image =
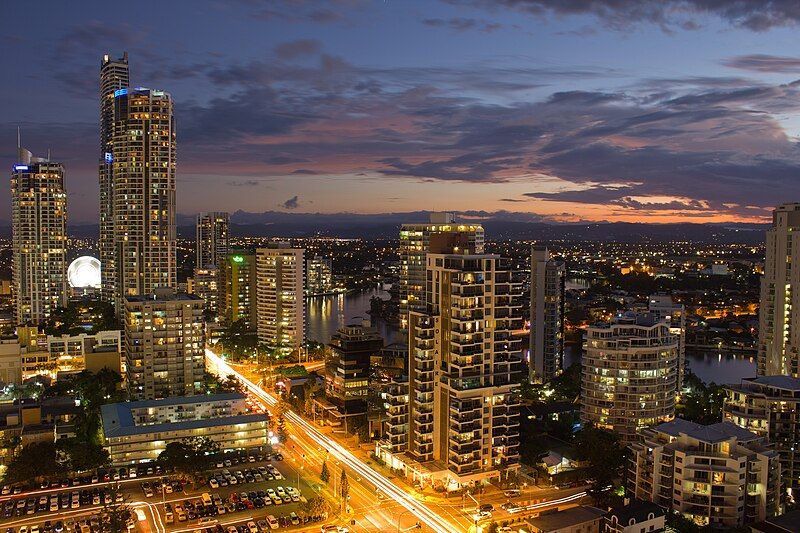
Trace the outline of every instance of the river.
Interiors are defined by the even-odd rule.
[[[372,289],[344,294],[312,297],[306,301],[307,336],[309,340],[328,344],[332,335],[341,327],[349,324],[358,323],[363,319],[369,319],[370,300],[374,295],[384,299],[389,299],[389,293],[376,287]],[[397,342],[399,338],[399,333],[396,327],[388,325],[379,320],[372,320],[373,324],[384,339],[385,344]]]

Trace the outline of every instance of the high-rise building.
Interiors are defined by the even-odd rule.
[[[737,528],[782,513],[779,452],[768,448],[764,439],[727,421],[706,426],[681,419],[674,420],[642,431],[642,441],[631,444],[629,471],[627,477],[627,494],[632,497],[653,502],[700,525],[716,528]]]
[[[204,355],[205,333],[203,313],[204,301],[195,295],[176,294],[174,289],[162,288],[151,294],[125,297],[124,320],[124,349],[126,361],[126,380],[129,393],[132,399],[153,399],[179,395],[190,395],[198,391],[203,381],[205,369]]]
[[[259,341],[269,346],[287,351],[299,350],[305,344],[304,249],[291,248],[284,244],[279,244],[274,247],[256,249],[257,332]]]
[[[409,408],[407,453],[411,460],[407,465],[412,477],[423,482],[439,481],[452,488],[500,476],[503,470],[517,468],[519,461],[519,410],[518,383],[522,372],[521,341],[511,335],[522,326],[521,298],[522,284],[506,259],[495,255],[473,254],[458,255],[427,253],[426,258],[427,274],[426,311],[410,311],[408,336],[409,356]]]
[[[530,376],[534,381],[547,382],[560,373],[563,368],[563,331],[565,268],[564,263],[551,257],[546,246],[534,245],[531,253],[530,356]]]
[[[668,324],[648,313],[642,314],[629,312],[618,316],[610,323],[591,326],[586,330],[582,361],[581,400],[581,418],[583,422],[591,422],[599,427],[616,431],[626,443],[637,439],[637,430],[674,419],[677,391],[678,340],[671,332]]]
[[[654,294],[649,297],[648,308],[648,312],[654,316],[659,320],[663,320],[669,325],[670,331],[677,339],[678,343],[678,375],[677,388],[679,392],[682,389],[686,367],[685,361],[686,329],[686,314],[684,305],[676,303],[672,300],[671,296],[663,294]]]
[[[375,328],[366,323],[343,326],[333,335],[328,345],[334,355],[326,363],[326,397],[336,408],[335,416],[345,419],[346,426],[349,431],[366,421],[371,357],[379,354],[383,346],[383,339]]]
[[[204,300],[206,312],[215,314],[219,311],[220,277],[220,271],[214,264],[201,268],[195,268],[194,271],[193,283],[194,287],[192,292]]]
[[[426,253],[453,254],[482,254],[484,250],[484,231],[481,225],[456,223],[453,213],[431,213],[429,223],[402,224],[400,232],[400,271],[399,286],[400,300],[399,309],[401,329],[406,330],[408,326],[408,313],[412,310],[424,309],[424,300],[426,269]]]
[[[31,323],[36,324],[48,318],[55,308],[65,305],[68,293],[66,251],[67,244],[66,215],[67,200],[64,184],[64,167],[46,158],[33,157],[30,151],[19,147],[18,162],[14,165],[11,178],[12,220],[12,285],[15,304],[15,317],[17,324]]]
[[[309,295],[324,294],[330,292],[333,288],[333,284],[332,263],[330,258],[325,258],[318,256],[306,260],[306,290]]]
[[[229,227],[229,214],[225,212],[203,212],[198,214],[196,228],[196,268],[204,268],[212,265],[219,266],[228,253]]]
[[[766,231],[766,255],[761,283],[759,318],[759,335],[757,361],[757,371],[759,375],[789,375],[800,378],[800,269],[792,267],[800,261],[800,239],[793,239],[793,235],[800,231],[800,203],[780,205],[773,213],[772,227]]]
[[[252,251],[238,249],[230,251],[221,266],[220,279],[220,294],[219,298],[220,318],[223,322],[230,324],[243,319],[247,328],[255,330],[257,322],[256,256]]]
[[[114,115],[112,147],[112,192],[115,259],[113,265],[115,272],[118,312],[124,308],[123,297],[150,294],[160,287],[176,287],[175,175],[176,169],[176,138],[172,99],[168,93],[144,88],[130,89],[123,88],[114,92]]]
[[[787,376],[761,376],[743,379],[740,384],[732,384],[725,387],[726,397],[723,409],[724,419],[767,439],[771,446],[780,453],[784,488],[794,491],[800,488],[800,410],[800,379]]]
[[[99,211],[100,216],[99,225],[100,232],[99,245],[100,258],[102,267],[101,272],[102,279],[101,288],[104,299],[113,303],[116,299],[115,255],[114,236],[113,161],[114,109],[115,93],[129,87],[130,83],[127,51],[122,58],[113,59],[107,54],[103,56],[100,69],[100,126],[99,183],[100,200]]]

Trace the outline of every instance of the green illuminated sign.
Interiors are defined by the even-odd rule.
[[[235,256],[233,256],[233,261],[237,263],[241,263],[244,262],[244,257],[239,255]]]

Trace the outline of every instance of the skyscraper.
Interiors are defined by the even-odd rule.
[[[223,262],[220,274],[220,292],[219,303],[221,320],[229,325],[242,319],[247,329],[255,330],[257,321],[256,276],[256,261],[255,254],[250,250],[231,250]]]
[[[678,341],[666,322],[648,313],[640,314],[629,312],[616,317],[612,323],[592,325],[586,330],[582,362],[581,399],[581,418],[583,422],[591,422],[599,427],[616,431],[626,443],[635,440],[639,429],[674,419],[677,390]]]
[[[408,321],[408,313],[412,310],[424,309],[423,294],[425,290],[426,264],[425,258],[427,253],[438,253],[443,254],[454,253],[459,254],[466,253],[481,254],[484,250],[484,230],[480,224],[459,224],[452,213],[430,213],[430,223],[406,224],[401,225],[399,250],[400,254],[400,300],[399,309],[401,330],[407,329]]]
[[[127,51],[122,58],[113,59],[107,54],[102,57],[100,72],[100,137],[99,170],[99,213],[100,217],[99,224],[100,233],[99,246],[102,282],[101,287],[104,300],[115,302],[116,294],[113,195],[113,166],[114,98],[116,92],[130,86]]]
[[[533,380],[545,382],[559,374],[563,368],[563,326],[565,267],[563,262],[551,258],[547,247],[534,245],[532,249],[531,262],[531,300],[530,310],[531,314],[530,345],[530,375]]]
[[[671,296],[664,294],[654,294],[649,297],[648,311],[658,319],[663,320],[669,325],[670,331],[677,339],[678,343],[678,373],[677,388],[679,392],[682,387],[686,368],[685,359],[685,354],[686,314],[684,305],[673,301]]]
[[[158,288],[176,286],[175,176],[176,168],[176,138],[172,99],[168,93],[144,88],[123,89],[114,92],[114,106],[112,191],[115,258],[114,263],[118,311],[123,297],[153,293]]]
[[[415,462],[426,464],[424,468],[439,471],[433,474],[452,488],[499,476],[504,469],[517,467],[519,460],[519,412],[518,383],[522,370],[521,341],[512,337],[512,331],[522,328],[521,303],[522,285],[506,259],[495,255],[453,255],[428,253],[426,257],[427,272],[426,311],[412,311],[409,315],[409,386],[408,453]]]
[[[325,258],[320,256],[316,256],[306,261],[306,286],[307,294],[311,295],[324,294],[330,292],[333,288],[332,262],[330,258]]]
[[[800,376],[800,269],[792,267],[800,262],[800,239],[793,239],[793,235],[800,231],[800,203],[783,204],[774,210],[772,226],[766,233],[766,255],[764,267],[764,274],[761,279],[757,365],[757,373],[762,376],[783,375]]]
[[[194,295],[178,294],[172,288],[159,288],[153,294],[127,296],[124,301],[124,330],[126,370],[126,383],[132,399],[152,399],[196,393],[202,383],[205,369],[204,357],[205,337],[203,314],[204,304],[202,299]]]
[[[15,301],[15,316],[17,324],[37,323],[49,317],[55,308],[66,304],[67,293],[66,260],[67,235],[66,228],[66,193],[64,187],[64,167],[46,158],[33,157],[30,151],[19,147],[18,163],[14,165],[11,179],[12,215],[12,288]]]
[[[196,268],[204,268],[212,265],[219,266],[226,256],[228,252],[229,230],[229,214],[225,212],[203,212],[198,214],[196,228]]]
[[[304,249],[291,248],[286,245],[280,244],[274,247],[256,249],[257,332],[259,341],[269,346],[287,351],[299,350],[305,343]]]

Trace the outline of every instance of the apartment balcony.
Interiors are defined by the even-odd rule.
[[[481,423],[477,421],[473,421],[469,422],[452,422],[448,425],[452,434],[464,435],[468,434],[472,435],[475,431],[480,431],[482,427]]]
[[[452,438],[449,439],[451,452],[452,452],[458,455],[470,454],[474,452],[479,451],[481,447],[480,441],[460,442]]]

